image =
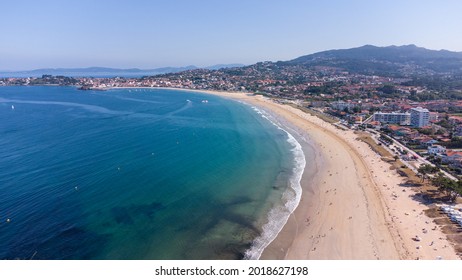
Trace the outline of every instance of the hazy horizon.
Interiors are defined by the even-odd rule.
[[[80,68],[95,67],[152,69],[166,67],[184,67],[190,65],[201,67],[219,64],[251,64],[262,61],[289,60],[301,56],[326,50],[352,48],[368,44],[377,46],[404,45],[414,44],[420,47],[436,50],[462,51],[461,31],[462,21],[459,12],[462,8],[461,1],[367,1],[363,0],[322,2],[294,0],[289,2],[271,1],[235,1],[219,2],[208,0],[198,2],[181,0],[173,1],[83,1],[68,3],[50,0],[41,2],[20,0],[3,3],[0,22],[3,27],[0,67],[0,71],[27,71],[44,68]]]
[[[222,63],[219,64],[203,66],[192,65],[176,66],[164,66],[152,68],[144,68],[132,67],[124,68],[112,67],[98,66],[98,65],[79,67],[57,67],[55,68],[49,67],[30,69],[13,70],[11,71],[7,69],[0,69],[0,72],[8,73],[9,72],[30,72],[38,70],[80,70],[80,69],[84,70],[94,68],[112,69],[117,70],[122,70],[120,71],[127,70],[132,70],[147,71],[160,69],[165,68],[185,68],[192,67],[205,68],[216,67],[222,65],[244,65],[246,64],[234,63],[226,63],[228,64]]]

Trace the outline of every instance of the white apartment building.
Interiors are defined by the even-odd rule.
[[[418,107],[416,108],[411,108],[410,113],[410,122],[411,126],[418,127],[423,127],[428,125],[429,123],[430,113],[428,109],[420,108],[422,107]]]
[[[378,121],[378,122],[391,124],[408,125],[410,124],[410,113],[404,113],[394,112],[388,113],[376,112],[373,117],[374,121]]]
[[[347,102],[341,101],[334,101],[330,103],[331,108],[338,110],[346,110],[344,109],[352,110],[354,108],[355,104]]]

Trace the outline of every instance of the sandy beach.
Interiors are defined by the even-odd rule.
[[[264,251],[260,259],[357,259],[361,260],[374,259],[459,259],[454,249],[440,229],[422,212],[428,207],[413,199],[414,191],[400,185],[404,181],[396,171],[390,170],[390,164],[383,161],[366,143],[356,140],[357,136],[353,131],[340,129],[316,117],[303,112],[288,105],[283,105],[261,96],[252,96],[241,93],[210,92],[209,93],[241,100],[268,111],[284,121],[289,122],[296,130],[300,137],[308,140],[301,145],[315,151],[314,155],[306,155],[314,158],[312,162],[308,162],[301,183],[303,191],[300,203],[274,241]],[[420,237],[421,241],[412,240],[416,235]]]

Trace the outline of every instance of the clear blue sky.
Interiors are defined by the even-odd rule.
[[[445,49],[462,52],[462,0],[386,0],[381,1],[351,0],[318,1],[302,0],[163,0],[136,0],[124,1],[86,0],[34,1],[2,1],[0,8],[0,70],[21,70],[52,67],[78,67],[101,66],[123,68],[149,68],[192,65],[203,66],[224,63],[241,63],[248,64],[268,60],[274,61],[291,59],[299,56],[329,49],[349,48],[369,44],[380,46],[412,44],[432,49]]]

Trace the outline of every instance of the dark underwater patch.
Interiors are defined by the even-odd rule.
[[[152,219],[157,212],[165,208],[162,203],[155,202],[148,204],[143,204],[133,205],[125,207],[115,207],[110,210],[114,219],[118,224],[130,225],[134,224],[136,219],[143,216]]]

